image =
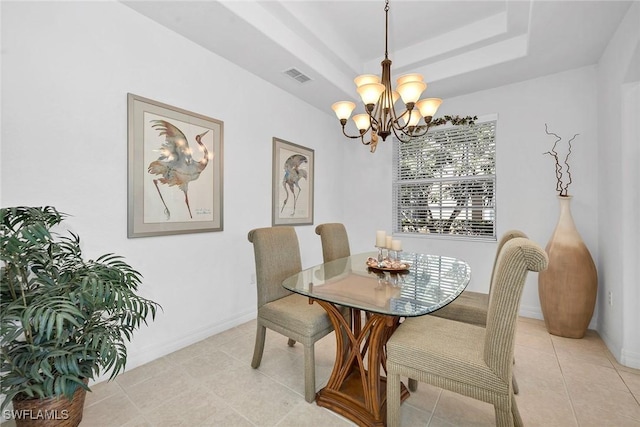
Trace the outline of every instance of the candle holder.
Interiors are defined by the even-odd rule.
[[[398,275],[394,273],[390,273],[389,276],[388,282],[392,287],[396,287],[398,284]]]
[[[401,254],[402,250],[394,250],[394,256],[393,260],[399,262],[400,260],[400,252]]]
[[[378,250],[378,254],[377,259],[378,263],[379,263],[383,262],[384,258],[383,255],[383,251],[384,247],[382,246],[376,246],[376,247]]]

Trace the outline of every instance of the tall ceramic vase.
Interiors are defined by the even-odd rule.
[[[548,268],[538,274],[539,295],[543,315],[547,331],[554,335],[572,338],[582,338],[587,329],[594,311],[597,293],[597,273],[594,262],[576,227],[572,217],[570,208],[571,196],[558,196],[560,207],[559,218],[555,229],[546,247],[546,251],[549,258]]]

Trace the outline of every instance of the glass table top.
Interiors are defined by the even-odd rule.
[[[385,271],[367,266],[368,257],[377,257],[377,252],[369,252],[350,256],[312,267],[286,279],[282,284],[286,289],[312,298],[366,311],[389,315],[409,317],[423,315],[439,309],[455,299],[466,287],[470,279],[470,267],[466,262],[460,259],[444,256],[401,252],[400,261],[411,264],[409,269],[401,271]]]

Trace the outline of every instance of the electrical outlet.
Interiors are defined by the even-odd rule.
[[[610,290],[608,293],[608,302],[609,306],[612,306],[613,304],[612,292]]]

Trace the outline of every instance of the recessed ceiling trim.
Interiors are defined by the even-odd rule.
[[[424,74],[426,81],[431,82],[441,80],[509,61],[527,56],[528,47],[528,35],[525,34],[468,52],[430,64],[423,69],[425,70],[417,69],[416,71]]]
[[[404,48],[392,54],[392,59],[396,67],[412,67],[416,65],[424,64],[436,56],[443,55],[470,46],[485,43],[492,39],[508,36],[507,31],[507,13],[503,12],[481,20],[466,26]]]

